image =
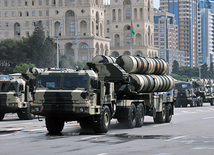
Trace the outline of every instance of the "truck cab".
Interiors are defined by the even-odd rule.
[[[22,119],[32,119],[33,117],[30,113],[30,101],[32,100],[31,95],[29,91],[29,87],[27,85],[26,87],[26,83],[23,79],[19,78],[16,78],[18,79],[4,79],[0,81],[0,120],[3,120],[5,114],[8,113],[17,113],[19,118]]]
[[[179,106],[186,107],[187,107],[189,103],[191,107],[197,105],[197,99],[194,93],[194,89],[192,83],[188,82],[178,82],[180,83],[176,83],[174,89],[174,98],[176,99],[175,103],[175,107],[181,107]]]

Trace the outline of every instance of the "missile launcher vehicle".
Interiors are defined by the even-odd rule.
[[[117,119],[119,123],[125,124],[129,128],[140,127],[144,124],[144,115],[152,116],[155,123],[166,123],[170,122],[174,113],[173,98],[168,92],[174,88],[174,79],[170,76],[164,74],[168,71],[168,65],[164,60],[156,58],[145,58],[137,56],[122,56],[116,59],[108,56],[97,55],[89,64],[88,62],[83,70],[72,70],[62,69],[39,71],[41,70],[35,68],[30,70],[25,76],[28,76],[29,78],[36,77],[32,83],[35,84],[34,95],[34,101],[31,105],[31,113],[38,115],[45,116],[46,127],[50,134],[59,134],[63,129],[65,122],[72,121],[78,121],[82,128],[92,128],[95,133],[107,133],[112,118]]]
[[[22,74],[18,75],[4,75],[0,76],[0,120],[4,120],[3,119],[6,113],[17,113],[19,118],[21,119],[28,120],[33,119],[34,116],[30,113],[30,102],[32,101],[31,94],[29,90],[29,86],[27,86],[25,81],[20,77],[21,75]]]

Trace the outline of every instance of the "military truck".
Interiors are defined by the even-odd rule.
[[[214,106],[214,82],[213,82],[214,80],[212,79],[192,79],[193,87],[195,88],[195,92],[196,96],[202,98],[203,102],[209,102],[211,106]]]
[[[195,90],[193,87],[193,86],[192,82],[188,82],[180,81],[175,83],[174,91],[173,95],[174,93],[175,103],[175,107],[187,107],[189,104],[191,107],[198,106],[203,106],[203,102],[201,98],[197,96],[196,97]]]
[[[28,120],[33,118],[34,117],[30,112],[30,102],[32,101],[31,97],[31,93],[29,91],[29,86],[27,86],[25,81],[20,77],[21,75],[22,74],[17,74],[15,75],[1,75],[0,78],[0,120],[4,120],[3,119],[6,113],[17,113],[19,118],[21,119]]]
[[[59,134],[63,129],[65,122],[72,121],[78,121],[82,128],[86,128],[91,127],[95,133],[107,133],[111,118],[117,119],[119,123],[125,124],[128,128],[141,127],[144,122],[144,116],[148,115],[153,117],[155,123],[166,123],[170,122],[174,113],[173,98],[170,94],[162,93],[173,89],[174,85],[174,80],[171,76],[164,75],[168,70],[168,65],[164,60],[156,58],[148,58],[129,56],[122,56],[117,59],[116,64],[114,58],[106,56],[96,56],[91,63],[87,63],[84,70],[52,69],[42,71],[35,68],[28,72],[29,77],[36,77],[34,93],[34,101],[31,105],[31,113],[38,115],[45,116],[46,127],[50,134]]]

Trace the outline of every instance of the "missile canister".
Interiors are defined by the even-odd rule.
[[[167,73],[169,68],[168,64],[165,60],[157,58],[146,58],[137,56],[123,55],[121,56],[120,56],[116,59],[116,63],[121,67],[128,73],[141,74],[150,74],[163,75]]]
[[[92,60],[93,63],[115,63],[116,61],[116,59],[114,57],[110,56],[100,55],[95,56]]]
[[[165,75],[144,75],[134,74],[130,74],[131,88],[131,90],[139,93],[143,93],[158,92],[167,92],[173,89],[175,82],[174,84],[174,80],[171,76]]]

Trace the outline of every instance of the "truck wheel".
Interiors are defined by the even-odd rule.
[[[167,123],[171,122],[172,116],[172,105],[170,104],[167,105],[166,113],[166,117],[165,122]]]
[[[136,114],[136,127],[142,127],[144,123],[144,115],[145,117],[144,107],[142,103],[141,103],[137,105]]]
[[[53,117],[46,117],[45,119],[46,127],[49,132],[49,134],[54,135],[59,135],[63,129],[64,125],[64,121],[61,119]]]
[[[136,125],[136,108],[135,104],[131,104],[131,105],[128,111],[127,124],[128,127],[130,128],[134,128]]]
[[[210,105],[213,106],[214,106],[214,99],[211,99]]]
[[[5,114],[1,112],[0,113],[0,121],[2,121],[4,117]]]
[[[98,117],[98,118],[97,122],[94,122],[93,127],[94,132],[97,133],[106,133],[108,132],[108,128],[110,124],[111,115],[110,114],[110,110],[108,106],[104,106],[101,110],[101,112],[99,116]]]
[[[30,104],[28,104],[28,107],[23,109],[20,109],[17,113],[18,117],[23,120],[31,120],[35,117],[32,113],[31,115],[30,108]]]
[[[157,123],[162,123],[166,122],[166,105],[164,104],[163,103],[162,112],[156,112],[156,117],[153,117],[154,122]]]

